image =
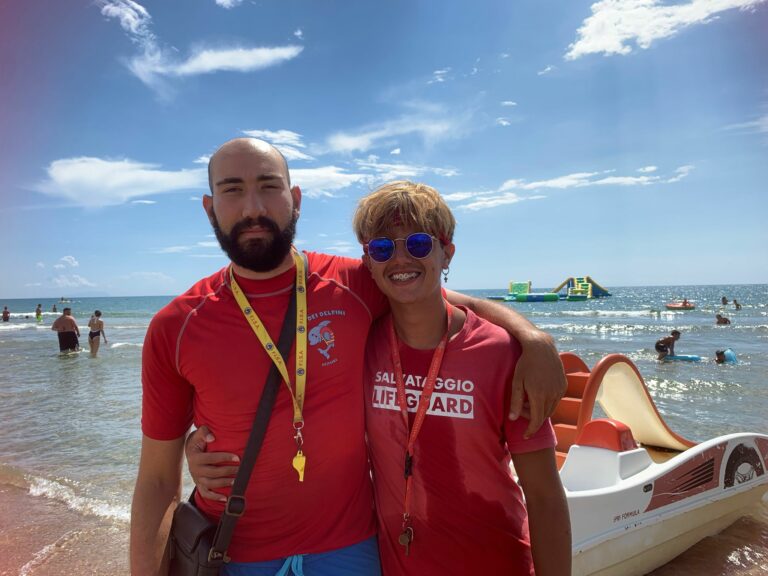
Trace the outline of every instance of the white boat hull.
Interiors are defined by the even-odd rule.
[[[572,397],[560,412],[560,421],[555,417],[555,430],[567,433],[558,444],[562,465],[560,472],[570,511],[573,549],[573,576],[628,576],[645,574],[665,564],[707,536],[715,535],[746,514],[768,493],[768,435],[747,433],[726,435],[697,444],[671,432],[658,411],[636,366],[625,356],[611,355],[603,359],[590,371],[576,356],[565,354],[566,375],[582,383],[580,397]],[[592,420],[592,407],[596,400],[609,419]],[[568,438],[577,438],[565,452]]]
[[[588,548],[574,549],[572,575],[577,576],[641,576],[667,563],[706,537],[715,535],[749,512],[766,492],[768,487],[762,485],[753,488],[728,500],[721,500],[654,523],[647,523],[627,532]]]

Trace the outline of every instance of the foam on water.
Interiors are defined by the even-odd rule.
[[[130,506],[118,506],[96,499],[78,496],[73,488],[57,481],[36,477],[29,477],[29,494],[33,496],[41,496],[64,503],[69,508],[77,512],[125,522],[130,522]]]
[[[8,332],[26,330],[35,330],[42,326],[36,323],[7,323],[3,322],[5,323],[0,323],[0,332]],[[49,327],[46,328],[50,329]]]
[[[118,342],[114,343],[109,343],[109,348],[114,349],[126,347],[142,348],[143,344],[141,343],[123,342]]]

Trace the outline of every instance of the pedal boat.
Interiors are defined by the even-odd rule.
[[[637,368],[628,357],[617,354],[607,355],[590,370],[578,356],[564,352],[561,356],[568,380],[568,390],[552,418],[558,440],[557,457],[570,511],[573,548],[573,575],[628,576],[645,574],[666,563],[705,537],[716,534],[744,515],[749,514],[768,491],[768,436],[754,433],[728,434],[697,444],[672,432],[659,413]],[[592,419],[595,400],[609,418]]]
[[[665,304],[666,309],[671,310],[680,310],[687,311],[695,309],[695,304],[690,302],[685,303],[683,302],[671,302]]]

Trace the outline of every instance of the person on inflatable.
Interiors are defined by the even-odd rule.
[[[730,349],[723,350],[717,350],[715,359],[716,363],[720,364],[729,363],[736,363],[737,359],[736,354]]]
[[[658,354],[658,360],[662,360],[668,356],[672,356],[675,354],[674,349],[675,342],[680,338],[681,334],[679,330],[672,330],[671,335],[658,340],[655,344],[655,349]]]

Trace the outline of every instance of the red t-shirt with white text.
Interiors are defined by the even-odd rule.
[[[526,512],[521,491],[510,471],[510,453],[525,453],[555,446],[555,436],[549,420],[527,441],[522,436],[528,424],[527,420],[508,421],[510,394],[508,386],[520,353],[520,346],[507,332],[468,311],[464,326],[448,343],[428,411],[414,448],[411,513],[414,536],[408,557],[397,539],[402,531],[405,492],[404,461],[408,435],[398,404],[388,334],[391,316],[377,322],[371,332],[366,352],[365,381],[366,427],[372,463],[379,528],[379,547],[384,575],[402,576],[489,574],[533,574]],[[416,350],[400,342],[400,352],[411,425],[434,351]]]

